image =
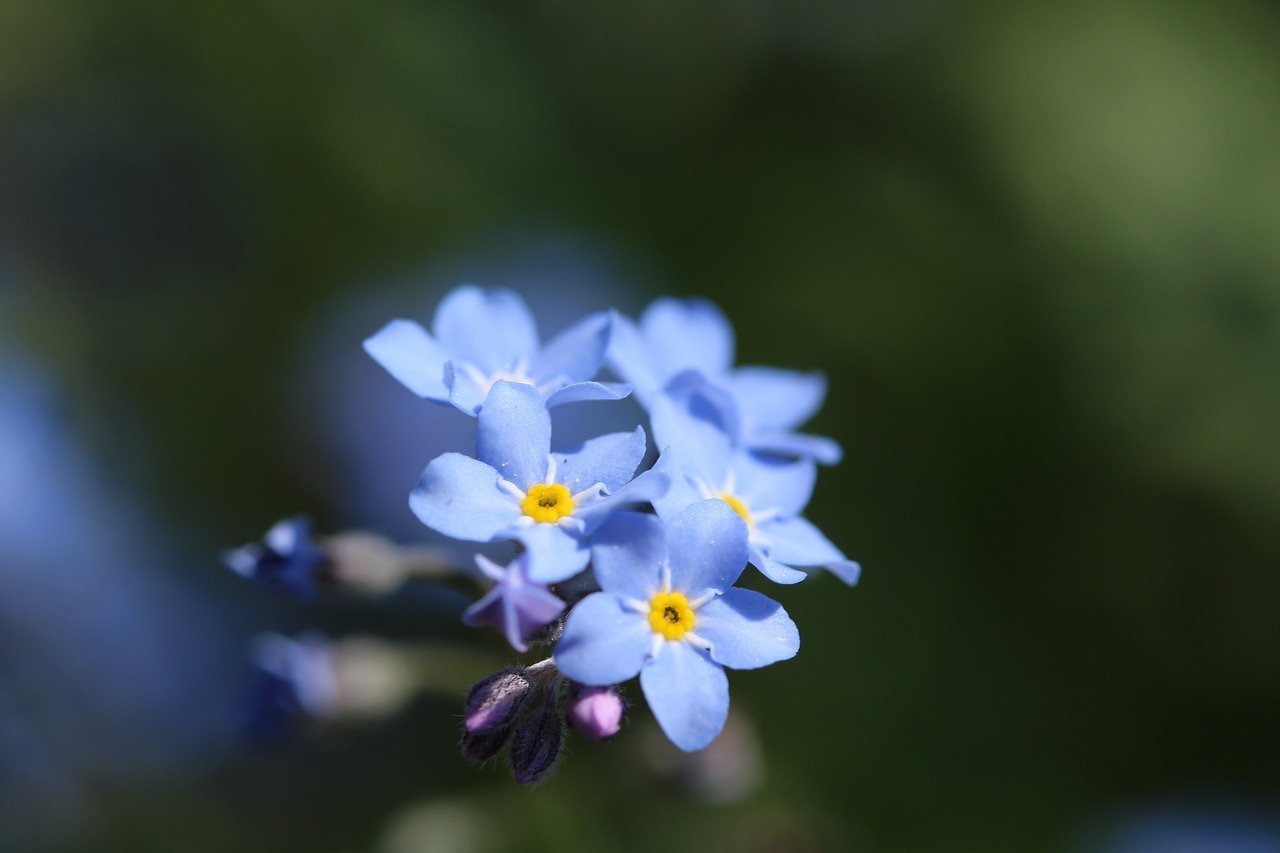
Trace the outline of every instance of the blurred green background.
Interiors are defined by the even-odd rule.
[[[1265,2],[780,2],[635,4],[92,0],[0,3],[0,341],[57,378],[76,440],[183,545],[172,573],[228,618],[229,648],[260,628],[323,627],[482,643],[438,603],[287,605],[224,577],[214,555],[299,509],[330,530],[365,521],[340,508],[349,476],[306,428],[319,418],[298,390],[320,349],[328,363],[364,364],[359,339],[391,316],[423,313],[439,289],[464,280],[494,286],[493,257],[518,259],[531,240],[581,247],[611,272],[601,298],[633,311],[660,293],[711,297],[737,324],[740,361],[826,370],[832,391],[813,429],[843,442],[846,462],[821,474],[809,516],[865,568],[855,590],[821,577],[779,595],[803,632],[798,660],[733,678],[734,703],[758,729],[765,777],[758,791],[715,805],[641,773],[645,711],[615,744],[576,742],[554,778],[535,790],[518,789],[503,770],[474,770],[455,755],[458,700],[427,696],[384,724],[314,735],[265,753],[226,746],[177,773],[137,779],[86,772],[74,834],[30,834],[25,844],[92,849],[707,849],[951,851],[1107,849],[1107,827],[1152,810],[1223,810],[1260,822],[1280,820],[1280,381],[1280,8]],[[319,341],[318,329],[376,290],[379,320]],[[407,447],[398,459],[407,489],[426,460]]]

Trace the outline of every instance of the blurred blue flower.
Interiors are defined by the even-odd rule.
[[[807,576],[801,568],[823,567],[851,586],[856,583],[861,570],[801,514],[810,499],[816,478],[816,467],[811,460],[786,461],[762,457],[735,446],[723,421],[724,410],[710,402],[718,390],[699,375],[685,372],[651,402],[651,421],[657,443],[664,451],[654,469],[670,475],[669,491],[652,502],[660,517],[671,518],[691,504],[711,497],[723,500],[746,522],[750,535],[749,560],[771,580],[784,584],[797,583]]]
[[[667,489],[667,476],[649,470],[632,478],[646,451],[644,429],[598,437],[569,452],[550,453],[551,421],[542,396],[529,385],[499,379],[489,394],[477,418],[476,458],[448,452],[429,463],[410,499],[412,510],[429,527],[453,538],[477,542],[518,540],[529,550],[528,578],[545,584],[565,580],[583,569],[589,560],[589,535],[615,510],[626,505],[653,501]]]
[[[335,706],[337,691],[328,641],[318,634],[308,634],[296,640],[277,634],[265,634],[256,638],[251,653],[251,682],[242,720],[242,731],[250,739],[265,741],[277,740],[288,734],[303,720],[322,717]]]
[[[530,580],[528,575],[530,560],[528,552],[520,555],[505,568],[481,555],[476,555],[475,560],[482,573],[495,582],[494,586],[479,600],[464,612],[462,621],[473,627],[490,624],[502,630],[512,647],[521,652],[528,650],[527,640],[536,630],[550,623],[563,611],[565,603],[550,592],[542,585]]]
[[[438,307],[430,334],[417,322],[395,319],[365,341],[364,349],[395,378],[421,397],[451,404],[467,414],[476,415],[493,385],[500,380],[524,383],[539,390],[549,408],[569,402],[621,399],[631,392],[627,385],[590,381],[601,369],[610,337],[611,317],[604,313],[588,316],[541,348],[535,322],[521,296],[509,290],[460,286],[448,294]]]
[[[314,542],[311,520],[299,516],[280,521],[267,532],[262,544],[251,543],[222,555],[225,565],[235,573],[274,592],[293,595],[304,600],[313,600],[317,591],[318,574],[328,562],[328,557]]]
[[[673,743],[690,752],[707,746],[720,732],[728,715],[729,697],[724,667],[750,670],[793,657],[800,647],[797,628],[780,604],[754,591],[732,587],[745,567],[748,552],[747,527],[723,501],[709,500],[692,504],[665,523],[650,514],[619,513],[599,531],[592,564],[602,591],[581,600],[570,613],[554,656],[557,667],[573,680],[589,686],[610,686],[639,674],[643,692],[659,724]]]
[[[0,633],[9,649],[21,649],[0,667],[0,706],[11,719],[0,725],[0,837],[61,832],[71,827],[81,806],[93,807],[88,779],[100,783],[160,776],[169,778],[198,761],[212,759],[225,734],[222,699],[237,666],[217,604],[186,587],[167,566],[172,559],[163,530],[126,494],[113,487],[74,441],[57,388],[32,365],[0,358],[0,536]],[[47,791],[41,810],[20,809],[25,789]]]
[[[827,392],[824,375],[764,367],[734,367],[734,330],[718,307],[707,300],[662,298],[654,301],[643,313],[638,324],[617,314],[614,318],[614,331],[608,354],[610,367],[633,386],[636,397],[649,407],[672,379],[694,370],[715,386],[717,402],[725,409],[726,427],[735,443],[757,452],[813,459],[824,464],[836,464],[842,456],[840,446],[829,438],[796,433],[796,429],[819,410]]]
[[[1103,826],[1093,828],[1086,837],[1071,847],[1083,853],[1218,853],[1280,853],[1280,826],[1243,804],[1230,801],[1215,802],[1196,799],[1189,802],[1145,809]]]

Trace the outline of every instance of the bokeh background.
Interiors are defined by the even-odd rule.
[[[1244,850],[1280,850],[1280,168],[1280,6],[1235,0],[1088,0],[1067,4],[929,0],[634,4],[91,0],[0,0],[0,847],[16,849],[265,850]],[[257,630],[358,632],[496,650],[491,636],[460,629],[460,598],[416,588],[379,603],[332,596],[309,608],[243,585],[217,564],[220,549],[255,537],[279,516],[305,510],[326,531],[366,525],[409,541],[422,536],[403,499],[435,447],[464,435],[446,412],[411,398],[365,358],[358,342],[391,316],[427,317],[442,291],[462,281],[521,289],[549,331],[606,304],[634,312],[659,293],[712,297],[738,325],[740,360],[827,371],[830,401],[812,427],[843,442],[846,462],[821,474],[810,516],[865,567],[856,590],[819,577],[782,596],[805,641],[798,660],[732,680],[741,725],[723,762],[749,784],[716,788],[714,767],[671,769],[642,712],[613,744],[575,743],[555,777],[535,790],[518,789],[503,769],[469,767],[455,753],[460,696],[425,695],[382,723],[302,733],[268,748],[247,748],[234,735],[248,640]]]

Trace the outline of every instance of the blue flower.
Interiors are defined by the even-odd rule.
[[[529,550],[528,578],[540,583],[557,583],[583,570],[589,559],[588,541],[591,534],[615,510],[625,505],[649,502],[663,495],[668,484],[665,475],[649,471],[632,478],[646,451],[646,437],[643,429],[598,437],[569,452],[550,453],[551,419],[539,391],[527,384],[498,380],[486,399],[477,420],[477,459],[456,453],[443,454],[428,465],[410,499],[411,508],[425,525],[455,539],[482,542],[517,539]]]
[[[580,601],[570,613],[554,656],[557,667],[574,681],[595,687],[623,682],[638,674],[645,697],[664,732],[680,748],[690,752],[707,746],[721,732],[729,709],[728,683],[723,667],[750,670],[793,657],[800,646],[796,626],[779,604],[757,592],[732,587],[745,567],[748,546],[746,526],[724,502],[709,499],[688,507],[665,524],[647,513],[619,513],[598,532],[593,553],[594,571],[602,590]]]
[[[701,378],[686,374],[655,399],[650,411],[655,437],[663,451],[654,470],[669,474],[670,489],[652,504],[660,517],[670,518],[691,504],[711,497],[723,500],[746,522],[749,532],[749,560],[773,581],[786,584],[795,583],[807,577],[798,567],[827,569],[849,585],[856,584],[861,568],[851,561],[814,526],[800,515],[811,497],[817,470],[812,460],[783,461],[776,458],[763,458],[734,445],[721,418],[725,412],[707,399],[717,391]]]
[[[527,640],[536,630],[552,622],[564,610],[564,603],[542,585],[529,580],[529,553],[519,556],[505,568],[481,555],[474,557],[479,568],[495,585],[479,600],[463,613],[463,622],[474,627],[491,624],[502,630],[512,647],[521,652],[528,650]]]
[[[502,379],[535,387],[550,407],[577,401],[622,399],[631,392],[627,385],[590,381],[602,367],[613,324],[608,313],[591,314],[541,348],[534,320],[524,301],[513,291],[465,286],[452,290],[439,305],[429,333],[413,320],[393,320],[364,342],[365,351],[406,387],[423,398],[452,404],[467,414],[476,416],[493,384]]]
[[[223,561],[234,573],[276,592],[294,595],[307,601],[315,597],[319,572],[329,561],[328,556],[313,542],[311,521],[304,517],[294,517],[279,522],[268,531],[262,544],[252,543],[224,554]]]
[[[806,373],[766,367],[734,367],[734,331],[720,310],[707,300],[661,298],[649,305],[638,324],[615,314],[608,358],[611,368],[632,385],[637,398],[648,408],[672,379],[694,370],[718,388],[716,403],[726,409],[729,431],[737,443],[755,451],[789,457],[812,458],[823,464],[836,464],[842,455],[839,445],[830,438],[797,433],[796,429],[818,411],[826,395],[826,379],[821,373]]]
[[[314,633],[295,640],[279,634],[267,634],[256,638],[251,654],[251,684],[241,725],[242,732],[248,737],[259,740],[276,740],[286,734],[297,724],[306,719],[322,717],[332,711],[337,701],[337,690],[328,640]]]

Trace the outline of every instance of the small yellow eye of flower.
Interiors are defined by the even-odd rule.
[[[555,483],[551,484],[537,484],[530,487],[522,503],[522,509],[525,515],[540,523],[554,523],[564,517],[571,515],[574,509],[574,502],[567,488],[563,484]]]
[[[677,640],[694,627],[695,615],[685,595],[677,592],[655,594],[650,602],[649,623],[654,632],[662,635],[669,640]]]
[[[728,492],[721,492],[717,496],[726,503],[744,520],[749,528],[753,528],[754,526],[750,512],[745,502],[740,498]]]

